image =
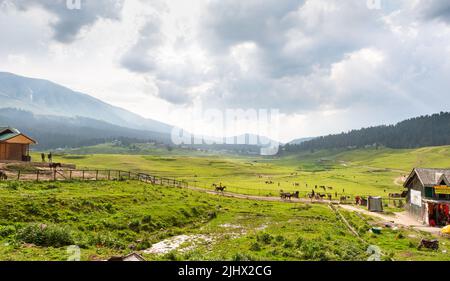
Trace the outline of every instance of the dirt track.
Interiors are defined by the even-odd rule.
[[[407,212],[396,213],[392,216],[380,213],[373,212],[350,205],[339,204],[339,201],[319,200],[321,201],[301,198],[294,198],[291,200],[283,200],[278,197],[271,197],[239,194],[227,192],[222,193],[211,190],[206,190],[201,188],[193,187],[188,187],[189,189],[206,193],[216,195],[225,196],[225,197],[242,199],[262,201],[276,202],[295,203],[301,203],[334,204],[338,204],[342,208],[346,210],[359,213],[377,218],[385,222],[391,222],[397,225],[405,227],[410,227],[422,231],[437,235],[440,233],[441,229],[433,227],[426,226],[422,224],[413,218],[408,215]]]

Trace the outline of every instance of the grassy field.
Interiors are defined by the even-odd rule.
[[[227,186],[228,191],[248,194],[263,195],[277,195],[280,189],[287,191],[294,191],[299,190],[303,194],[309,192],[316,186],[328,186],[334,189],[326,191],[331,194],[360,195],[378,195],[385,196],[389,193],[399,193],[403,190],[401,178],[406,175],[415,167],[429,167],[450,168],[450,146],[443,146],[408,150],[404,149],[400,150],[382,148],[378,149],[373,148],[353,150],[321,151],[273,158],[228,156],[220,155],[188,155],[184,154],[154,155],[106,154],[67,154],[57,155],[53,161],[76,164],[78,168],[117,169],[147,172],[156,175],[187,180],[193,185],[208,188],[214,183],[221,183]],[[33,154],[34,159],[39,159],[39,155]],[[270,180],[274,184],[265,184]],[[299,187],[293,184],[299,182]],[[92,150],[84,149],[84,152]]]
[[[443,251],[449,250],[447,241],[442,240],[440,251],[417,251],[417,243],[425,234],[406,229],[384,229],[382,235],[375,235],[367,231],[377,222],[372,219],[341,211],[363,240],[356,238],[327,205],[253,201],[227,198],[178,188],[155,186],[134,181],[64,182],[53,183],[17,182],[0,183],[0,260],[67,260],[73,253],[67,246],[76,245],[80,248],[81,260],[102,260],[114,255],[121,255],[136,251],[149,260],[366,260],[369,256],[367,250],[369,245],[375,245],[381,248],[383,259],[408,260],[450,260],[450,256]]]

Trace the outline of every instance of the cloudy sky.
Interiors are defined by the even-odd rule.
[[[175,0],[81,0],[81,9],[69,9],[65,0],[0,0],[0,70],[33,77],[44,78],[96,97],[144,116],[184,127],[197,132],[208,126],[208,120],[193,129],[185,114],[194,108],[241,109],[280,109],[279,136],[271,135],[281,140],[335,133],[365,126],[392,123],[411,117],[450,109],[450,0],[243,0],[191,1]]]

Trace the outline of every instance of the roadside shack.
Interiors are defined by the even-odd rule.
[[[450,224],[450,217],[449,213],[450,205],[450,169],[437,169],[415,168],[408,177],[403,186],[408,189],[407,196],[407,201],[406,208],[410,214],[424,224],[431,226],[437,226],[442,227]]]

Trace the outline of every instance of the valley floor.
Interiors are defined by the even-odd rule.
[[[3,203],[0,207],[0,260],[66,260],[73,257],[73,245],[80,248],[80,260],[104,260],[114,255],[125,255],[131,252],[141,253],[147,260],[366,260],[369,256],[366,251],[370,245],[379,247],[382,259],[407,260],[450,260],[448,240],[441,237],[440,251],[416,250],[421,237],[431,238],[431,234],[406,227],[384,228],[381,234],[377,235],[368,231],[374,226],[383,225],[383,221],[373,217],[344,210],[339,211],[345,219],[346,224],[335,211],[325,204],[294,203],[259,201],[231,198],[185,189],[150,185],[135,181],[61,182],[51,183],[15,182],[0,183],[0,199]],[[350,230],[347,224],[356,231],[357,235]]]
[[[383,260],[450,260],[448,239],[439,236],[440,251],[417,250],[421,238],[435,239],[436,235],[397,220],[397,227],[384,227],[389,216],[376,216],[352,207],[334,209],[326,204],[314,204],[304,199],[287,203],[274,198],[282,190],[290,192],[298,190],[303,199],[310,190],[331,194],[334,201],[341,196],[376,195],[386,197],[388,193],[399,193],[403,190],[402,179],[415,167],[450,167],[450,146],[409,150],[371,149],[340,151],[321,151],[273,158],[212,155],[165,155],[89,154],[55,154],[54,162],[73,163],[79,168],[129,170],[188,181],[191,189],[146,184],[138,181],[56,182],[0,182],[0,260],[67,260],[79,251],[81,260],[104,260],[112,256],[138,252],[148,260],[368,260],[367,250],[371,245],[379,248]],[[195,188],[213,190],[212,183],[226,185],[227,196],[219,196],[213,192],[200,192]],[[375,234],[370,231],[375,226],[383,226],[382,234]],[[401,209],[388,206],[388,214]],[[9,167],[5,168],[29,169],[33,167]],[[38,159],[39,155],[35,153],[32,158]]]

